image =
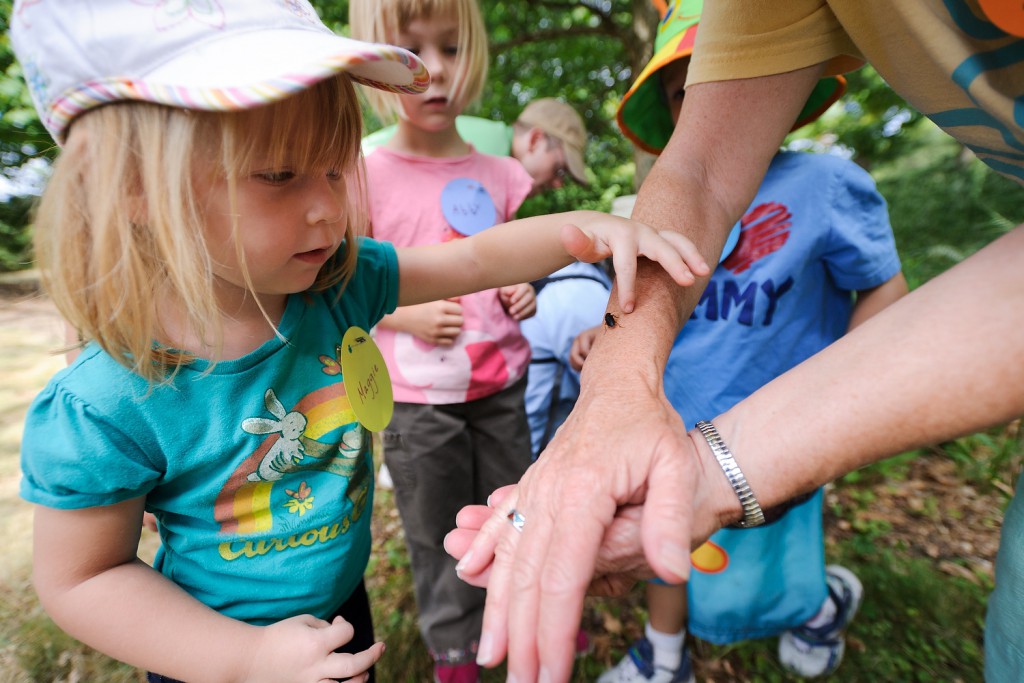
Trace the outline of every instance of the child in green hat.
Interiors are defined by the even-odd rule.
[[[698,420],[723,413],[758,388],[817,352],[907,291],[884,202],[867,173],[848,160],[832,155],[778,152],[740,227],[739,239],[719,265],[694,312],[676,341],[665,372],[665,392],[690,430]],[[844,631],[858,608],[864,590],[856,576],[844,567],[825,565],[821,507],[821,490],[761,527],[721,530],[693,553],[690,583],[674,586],[655,581],[647,585],[649,619],[643,635],[616,666],[599,677],[599,683],[678,683],[695,680],[684,640],[687,632],[717,644],[779,635],[779,658],[790,671],[808,677],[830,674],[839,664],[844,652]],[[701,0],[678,0],[663,10],[653,57],[624,98],[616,115],[623,133],[642,149],[659,154],[671,135],[682,104],[686,75],[702,8]],[[814,120],[841,95],[846,85],[840,76],[821,80],[793,128]]]

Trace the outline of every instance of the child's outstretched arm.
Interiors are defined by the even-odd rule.
[[[39,506],[35,507],[33,580],[43,607],[61,628],[85,643],[121,661],[181,680],[276,683],[358,678],[382,655],[382,642],[354,656],[333,651],[352,638],[352,626],[338,618],[332,625],[308,615],[295,617],[264,627],[252,626],[219,614],[201,603],[136,557],[144,503],[141,497],[113,505],[75,510],[60,510]]]
[[[655,230],[644,224],[596,211],[577,211],[522,219],[491,227],[474,236],[430,246],[398,249],[400,286],[399,305],[404,306],[537,279],[577,260],[595,262],[611,256],[615,268],[620,307],[625,312],[632,312],[635,302],[635,281],[637,258],[642,256],[659,263],[680,286],[688,286],[695,282],[695,276],[709,276],[710,269],[694,245],[677,232]]]
[[[848,331],[852,330],[881,310],[901,298],[909,292],[908,285],[904,276],[901,271],[878,287],[867,290],[860,290],[856,292],[856,298],[848,326]]]

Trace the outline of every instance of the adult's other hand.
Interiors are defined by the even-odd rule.
[[[640,372],[629,378],[601,371],[619,365],[609,362],[592,371],[573,414],[515,490],[493,512],[460,562],[460,574],[468,582],[488,585],[488,596],[478,660],[485,665],[495,665],[507,655],[510,680],[567,681],[572,666],[574,642],[586,593],[620,594],[638,579],[655,575],[674,583],[688,577],[691,538],[708,536],[719,524],[708,511],[692,529],[690,503],[705,511],[715,506],[701,504],[706,494],[734,496],[723,475],[698,488],[706,467],[698,465],[700,458],[680,419],[662,395],[660,381],[646,382]],[[516,533],[506,516],[514,507],[526,520],[521,533]]]

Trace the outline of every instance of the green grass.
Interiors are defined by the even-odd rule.
[[[847,652],[841,667],[830,681],[899,681],[904,682],[981,681],[981,620],[986,591],[968,582],[956,580],[937,572],[925,562],[884,553],[869,560],[840,547],[831,558],[853,569],[868,589],[862,606],[847,635]],[[697,661],[716,663],[722,669],[727,662],[736,680],[766,681],[797,681],[781,668],[776,658],[774,638],[724,647],[699,644],[693,649]]]
[[[914,155],[873,171],[879,190],[888,202],[891,221],[908,282],[913,289],[958,263],[982,247],[1024,221],[1024,203],[1020,202],[1022,188],[1014,182],[991,171],[975,158],[965,158],[961,146],[939,133],[934,142]]]

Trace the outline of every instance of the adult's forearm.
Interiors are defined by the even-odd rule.
[[[694,85],[694,94],[685,98],[676,131],[639,190],[632,218],[661,230],[676,230],[692,241],[710,265],[717,263],[730,228],[748,207],[780,143],[821,72],[819,67],[814,67],[769,78]],[[628,320],[646,338],[640,338],[627,328],[623,334],[609,336],[631,349],[667,350],[699,299],[708,279],[699,279],[693,287],[681,288],[655,269],[647,266],[638,271],[636,311]],[[770,102],[755,122],[744,121],[739,102]],[[737,142],[729,146],[722,141]]]
[[[817,355],[765,386],[716,420],[763,506],[770,506],[869,463],[921,446],[936,443],[1024,415],[1024,295],[1024,270],[1019,266],[1024,252],[1024,228],[1020,228],[890,306]]]

